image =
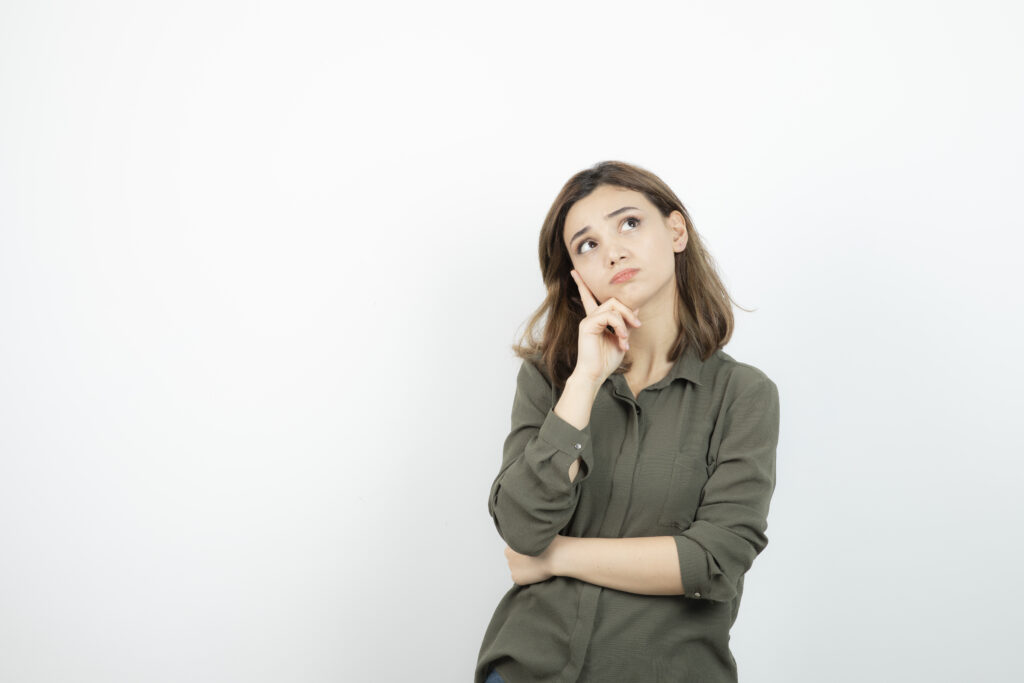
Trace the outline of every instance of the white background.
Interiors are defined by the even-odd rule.
[[[508,348],[543,295],[536,239],[547,207],[569,175],[607,158],[628,161],[657,172],[682,198],[742,310],[728,353],[765,371],[781,389],[782,423],[768,546],[751,569],[731,643],[743,682],[1020,681],[1021,540],[1022,231],[1023,14],[1015,2],[548,3],[50,2],[0,3],[0,679],[14,682],[469,681],[489,616],[512,580],[485,501],[500,461],[519,362]]]

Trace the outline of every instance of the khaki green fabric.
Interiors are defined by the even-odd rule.
[[[489,492],[488,510],[500,535],[513,550],[534,556],[543,552],[556,535],[614,538],[669,535],[674,537],[685,595],[655,596],[624,592],[561,576],[525,586],[513,585],[501,599],[486,630],[475,669],[474,683],[483,683],[492,664],[508,683],[724,683],[737,681],[737,666],[729,647],[729,632],[737,616],[745,574],[767,543],[767,514],[774,489],[780,414],[778,388],[759,368],[737,361],[720,349],[704,362],[688,347],[665,377],[633,397],[623,374],[612,374],[599,389],[588,425],[580,431],[552,411],[559,397],[535,359],[521,362],[512,409],[510,431],[504,442],[502,464]],[[570,482],[567,469],[579,455],[583,460],[575,481]]]

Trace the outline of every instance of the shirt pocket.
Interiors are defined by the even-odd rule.
[[[691,442],[675,453],[668,485],[658,520],[658,525],[669,526],[684,530],[692,524],[700,502],[702,490],[708,478],[706,461],[707,447]]]

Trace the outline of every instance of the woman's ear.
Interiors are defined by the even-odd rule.
[[[669,217],[669,223],[674,235],[673,242],[674,249],[677,253],[684,251],[688,241],[688,232],[681,212],[677,210],[671,213]]]

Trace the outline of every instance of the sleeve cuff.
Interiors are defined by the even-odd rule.
[[[682,582],[684,590],[683,596],[698,599],[702,598],[708,599],[707,591],[710,584],[710,577],[708,572],[706,552],[697,542],[684,535],[675,535],[674,539],[676,544]]]
[[[551,462],[562,471],[567,472],[571,464],[579,457],[583,458],[580,469],[572,483],[579,483],[589,475],[593,461],[591,446],[591,433],[589,423],[582,431],[566,421],[550,408],[538,433],[539,438],[556,450]]]

